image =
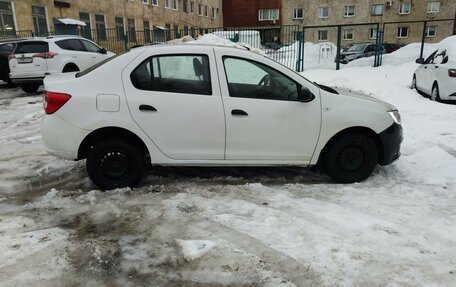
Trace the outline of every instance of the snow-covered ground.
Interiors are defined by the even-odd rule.
[[[323,84],[362,92],[394,104],[401,112],[405,137],[402,148],[402,157],[390,166],[378,167],[369,179],[361,183],[344,185],[331,183],[326,176],[315,175],[304,168],[153,168],[141,188],[100,192],[88,179],[82,162],[73,162],[55,158],[45,153],[39,133],[42,113],[41,95],[27,96],[18,89],[0,87],[0,249],[0,286],[293,286],[456,286],[456,106],[432,102],[409,88],[413,71],[417,66],[408,52],[399,52],[388,57],[386,65],[376,68],[354,62],[340,70],[307,70],[303,76]]]

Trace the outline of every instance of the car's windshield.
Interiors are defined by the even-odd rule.
[[[113,56],[108,58],[86,69],[76,74],[77,79],[78,78],[83,76],[89,73],[103,65],[120,56],[121,55],[125,54],[123,53]]]
[[[366,45],[354,45],[347,50],[349,52],[356,52],[363,51]]]

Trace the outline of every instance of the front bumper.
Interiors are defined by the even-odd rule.
[[[388,128],[379,134],[380,139],[382,143],[383,149],[383,154],[380,155],[380,159],[379,164],[382,165],[387,165],[393,162],[399,158],[401,154],[400,152],[400,148],[403,138],[403,130],[401,125],[394,123]]]

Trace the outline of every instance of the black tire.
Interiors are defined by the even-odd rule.
[[[79,71],[79,69],[76,65],[72,64],[68,64],[70,65],[66,65],[63,70],[62,73],[75,72]]]
[[[141,182],[145,168],[144,154],[138,148],[123,141],[117,140],[107,140],[96,144],[97,145],[89,151],[86,164],[86,169],[91,180],[100,188],[106,190],[125,187],[135,187]]]
[[[350,183],[363,181],[371,174],[378,162],[378,153],[376,145],[373,139],[363,134],[347,134],[336,140],[329,148],[325,154],[324,160],[326,174],[334,181],[340,183]]]
[[[441,102],[439,91],[438,83],[434,83],[434,84],[432,88],[430,98],[432,101]]]
[[[36,84],[30,84],[26,85],[22,85],[20,86],[23,91],[27,93],[36,93],[40,85]]]

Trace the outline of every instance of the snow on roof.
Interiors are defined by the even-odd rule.
[[[58,19],[58,21],[66,25],[73,25],[82,26],[86,26],[86,23],[81,21],[69,18],[61,18],[63,19]]]
[[[451,36],[442,40],[438,45],[439,51],[447,50],[446,51],[446,55],[453,61],[455,61],[456,59],[456,36]]]

